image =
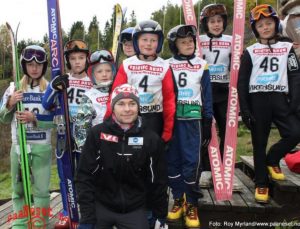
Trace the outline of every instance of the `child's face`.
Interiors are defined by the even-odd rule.
[[[94,71],[94,76],[97,83],[101,83],[111,81],[113,77],[113,74],[111,65],[108,63],[103,63],[95,66]]]
[[[195,50],[195,46],[193,38],[190,36],[183,38],[177,38],[176,41],[176,46],[178,50],[178,54],[180,54],[188,56],[193,54]]]
[[[77,74],[79,74],[84,71],[84,70],[86,66],[86,62],[87,54],[83,52],[73,52],[69,54],[69,60],[71,67],[71,69],[72,73]]]
[[[223,32],[223,20],[222,16],[218,15],[216,15],[212,17],[209,17],[207,23],[209,32],[214,35],[218,36],[219,35]]]
[[[26,69],[29,76],[33,79],[39,79],[37,78],[41,77],[43,68],[43,64],[38,63],[33,60],[31,62],[27,62],[26,65]]]
[[[158,45],[158,36],[157,34],[145,33],[143,34],[141,34],[138,39],[138,46],[141,54],[149,56],[152,56],[156,54],[156,50]]]
[[[124,54],[128,57],[130,57],[136,54],[135,53],[133,46],[133,42],[131,41],[126,41],[122,44],[123,46],[123,50]]]
[[[267,17],[269,18],[262,18],[260,19],[255,23],[255,27],[258,33],[260,38],[263,39],[268,39],[273,37],[275,33],[275,22],[273,18],[271,17]]]

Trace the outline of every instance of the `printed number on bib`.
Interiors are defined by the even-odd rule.
[[[264,73],[265,71],[266,73],[269,68],[272,72],[278,71],[279,67],[278,65],[279,59],[277,57],[273,57],[269,58],[270,57],[265,57],[261,63],[259,67],[264,69]]]
[[[75,97],[76,96],[75,102],[78,104],[80,104],[80,100],[82,97],[85,91],[86,90],[79,89],[71,88],[68,92],[68,96],[69,102],[70,104],[74,103],[74,94],[75,94],[74,92],[76,89],[76,93]]]
[[[185,72],[181,72],[179,75],[178,81],[178,85],[181,87],[185,87],[187,84],[187,78],[186,80],[187,74]]]
[[[36,114],[39,114],[39,109],[37,108],[32,108],[31,111],[32,112]],[[25,108],[24,110],[29,111],[29,108]]]
[[[139,87],[143,88],[144,92],[147,92],[148,82],[148,75],[145,75],[141,81],[140,80]]]
[[[216,64],[218,60],[220,54],[220,50],[213,50],[214,53],[216,53],[215,60],[214,59],[214,64]]]

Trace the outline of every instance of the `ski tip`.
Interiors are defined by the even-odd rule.
[[[9,30],[12,30],[12,28],[8,22],[6,22],[6,25]]]

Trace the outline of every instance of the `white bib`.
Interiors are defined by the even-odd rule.
[[[205,67],[207,63],[206,61],[200,58],[196,57],[190,60],[193,65],[192,67],[187,61],[177,60],[172,57],[168,60],[173,71],[176,82],[178,89],[178,94],[177,103],[181,104],[196,105],[202,105],[201,92],[201,81]]]
[[[124,69],[127,75],[128,83],[134,86],[138,89],[140,100],[140,113],[146,113],[163,112],[163,107],[162,82],[169,67],[168,62],[159,57],[156,58],[156,60],[149,62],[140,60],[135,56],[123,60]]]
[[[86,76],[80,79],[78,79],[69,74],[69,81],[68,96],[69,110],[71,118],[72,123],[76,117],[77,113],[80,103],[80,101],[85,92],[91,88],[93,84],[88,76]]]
[[[209,50],[209,46],[211,38],[206,35],[201,35],[200,38],[201,46],[203,57],[207,62],[209,65],[209,69],[211,82],[226,83],[228,83],[230,79],[229,72],[230,57],[232,40],[232,36],[226,35],[222,35],[222,37],[218,38],[213,38],[212,41],[212,51]]]
[[[279,42],[271,45],[273,53],[272,53],[268,45],[257,43],[252,45],[247,48],[251,58],[253,66],[249,86],[249,93],[262,92],[283,92],[288,93],[287,63],[288,59],[288,55],[292,46],[292,43],[286,42]]]
[[[86,92],[85,95],[92,101],[93,107],[96,112],[96,117],[92,120],[92,124],[93,126],[95,125],[103,122],[103,119],[106,112],[108,97],[109,99],[109,93],[104,93],[94,88],[92,88]]]

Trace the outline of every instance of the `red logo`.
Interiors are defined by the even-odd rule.
[[[107,102],[109,97],[107,96],[103,97],[97,97],[96,100],[98,103],[103,103]]]
[[[118,137],[116,136],[104,133],[101,133],[100,135],[100,139],[107,141],[114,142],[118,142]]]

